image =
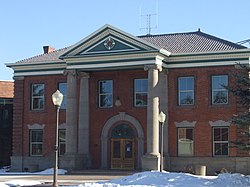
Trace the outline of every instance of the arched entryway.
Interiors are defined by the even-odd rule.
[[[141,125],[137,119],[129,115],[124,112],[120,112],[119,114],[110,118],[105,124],[102,131],[101,138],[101,142],[102,150],[101,154],[102,158],[101,166],[103,169],[107,169],[111,167],[108,164],[108,153],[109,155],[111,154],[108,150],[109,143],[111,139],[109,132],[113,132],[111,131],[116,127],[113,125],[118,124],[117,126],[119,126],[119,124],[131,124],[129,125],[134,131],[134,135],[138,137],[134,137],[138,140],[134,144],[134,150],[136,150],[136,156],[134,156],[135,168],[136,169],[141,169],[141,157],[143,156],[144,150],[144,136],[143,129]]]
[[[113,169],[126,169],[133,170],[135,167],[135,154],[136,156],[135,147],[135,134],[133,129],[127,124],[119,124],[114,127],[111,131],[110,140],[110,148],[111,152],[110,159],[110,168]]]

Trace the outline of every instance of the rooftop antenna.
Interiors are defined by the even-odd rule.
[[[246,40],[241,41],[235,43],[237,44],[242,45],[249,43],[247,44],[250,45],[250,39],[248,39]]]
[[[157,29],[158,27],[158,0],[156,2],[156,13],[154,13],[142,14],[142,10],[141,5],[139,11],[140,11],[139,14],[140,12],[139,22],[140,26],[140,30],[147,30],[147,35],[151,35],[151,30],[153,29]],[[153,27],[152,24],[152,17],[155,17],[155,24]],[[142,24],[142,19],[146,20],[146,23]]]

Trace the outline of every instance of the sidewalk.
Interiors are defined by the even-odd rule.
[[[106,181],[118,178],[129,175],[131,175],[137,171],[123,171],[103,170],[85,170],[83,171],[75,171],[69,174],[63,175],[58,175],[58,185],[63,186],[67,186],[74,185],[76,186],[87,182],[91,182]],[[32,180],[39,181],[43,184],[39,185],[36,185],[36,187],[48,187],[52,185],[53,181],[53,175],[0,175],[0,182],[4,182],[12,180]]]

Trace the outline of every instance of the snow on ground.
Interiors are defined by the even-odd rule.
[[[89,183],[85,183],[77,186],[70,186],[73,187],[133,187],[250,187],[250,176],[245,176],[241,174],[237,173],[233,174],[228,173],[220,174],[217,176],[200,176],[183,173],[166,172],[150,171],[142,172],[136,173],[132,175],[104,182]],[[42,184],[38,181],[24,180],[14,180],[10,181],[0,183],[0,187],[21,186],[35,185]],[[21,175],[53,175],[53,169],[48,169],[44,171],[35,173],[30,173],[26,172],[18,173],[8,172],[8,169],[0,169],[0,175],[10,174]],[[65,174],[67,171],[59,169],[59,174]]]
[[[239,174],[228,174],[230,173],[221,174],[218,176],[213,177],[209,176],[201,177],[203,176],[196,176],[189,174],[184,173],[162,172],[153,171],[149,172],[145,172],[137,173],[133,175],[124,177],[119,179],[115,179],[108,182],[86,183],[78,186],[81,187],[94,187],[92,186],[99,187],[250,187],[250,176],[246,176]]]
[[[4,168],[0,168],[0,175],[19,175],[17,176],[24,175],[53,175],[53,173],[54,169],[52,168],[44,170],[45,171],[30,173],[32,172],[9,172],[9,167],[2,167]],[[42,183],[40,181],[28,180],[9,180],[11,181],[1,182],[0,183],[0,187],[5,187],[22,186],[27,186],[38,185]],[[59,175],[63,175],[67,173],[67,171],[62,169],[58,169],[58,173]]]

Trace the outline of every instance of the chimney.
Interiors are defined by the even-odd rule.
[[[55,51],[55,48],[54,48],[50,46],[43,46],[44,54],[47,54],[51,52]]]

